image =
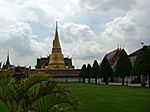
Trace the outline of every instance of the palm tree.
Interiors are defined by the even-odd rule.
[[[1,71],[0,76],[0,100],[3,102],[10,112],[54,112],[58,111],[65,109],[60,107],[60,104],[64,103],[68,104],[72,106],[76,109],[78,105],[78,101],[72,94],[72,92],[70,88],[63,86],[62,86],[56,81],[52,79],[48,79],[50,78],[46,75],[40,72],[36,73],[30,77],[27,78],[22,80],[21,82],[17,82],[12,76],[13,76],[11,71],[7,72],[3,71]]]

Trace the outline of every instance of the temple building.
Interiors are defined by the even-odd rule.
[[[2,68],[3,69],[14,68],[14,65],[10,64],[9,53],[9,49],[8,52],[6,62],[3,63]]]
[[[129,53],[129,57],[131,61],[131,62],[133,66],[136,59],[137,55],[138,55],[142,48],[139,49],[130,54]],[[150,45],[148,45],[149,50],[150,49]]]
[[[34,70],[38,70],[45,73],[46,74],[52,77],[63,78],[74,78],[78,77],[80,73],[80,69],[75,69],[73,65],[72,64],[72,58],[64,58],[61,48],[60,41],[59,43],[58,27],[57,23],[56,21],[56,26],[55,35],[54,37],[52,50],[50,54],[48,55],[50,56],[45,57],[37,58],[37,65],[35,67],[36,69]]]
[[[110,52],[103,57],[106,57],[107,58],[113,70],[115,70],[115,68],[117,64],[118,58],[119,60],[119,56],[120,52],[124,49],[118,48]]]
[[[36,69],[47,68],[49,67],[47,67],[49,63],[50,56],[45,57],[37,58],[37,65],[35,67]],[[64,62],[66,67],[64,68],[68,68],[73,69],[74,67],[72,64],[72,59],[67,57],[68,58],[64,58]],[[56,66],[55,65],[55,67],[56,67]]]
[[[119,56],[119,53],[124,49],[120,48],[118,48],[106,54],[105,56],[108,60],[113,69],[115,69]],[[132,65],[134,65],[134,63],[136,59],[137,55],[138,55],[142,48],[141,48],[137,50],[128,55],[130,60],[131,60]],[[149,50],[150,49],[150,45],[148,45]]]
[[[15,66],[10,64],[9,56],[9,52],[8,51],[7,60],[0,69],[0,73],[1,71],[10,69],[13,71],[14,75],[18,81],[19,81],[24,78],[29,76],[30,75],[31,75],[36,72],[34,71],[38,71],[42,72],[51,77],[59,79],[66,81],[71,81],[71,82],[75,81],[78,82],[79,80],[80,69],[75,69],[73,65],[72,64],[72,58],[64,58],[61,48],[60,41],[59,43],[58,28],[57,23],[56,21],[56,26],[55,35],[54,37],[52,50],[48,57],[42,57],[37,59],[37,66],[36,64],[35,69],[31,69],[31,67],[21,66]]]
[[[45,69],[69,69],[69,68],[71,69],[72,68],[73,70],[74,66],[72,64],[72,59],[70,58],[64,58],[64,57],[62,53],[60,44],[59,39],[58,33],[57,22],[56,23],[56,29],[54,38],[53,43],[52,51],[50,55],[46,57],[38,58],[37,61],[37,65],[34,67],[37,69],[42,69],[40,68]]]
[[[2,66],[1,64],[0,68],[0,72],[7,71],[7,70],[11,70],[13,74],[13,78],[14,76],[18,82],[19,81],[24,78],[29,76],[31,68],[32,67],[20,66],[16,66],[11,64],[10,59],[9,52],[9,50],[6,58],[6,62],[3,63],[3,65],[1,61]]]

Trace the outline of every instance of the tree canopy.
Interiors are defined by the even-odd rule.
[[[81,69],[80,76],[80,78],[83,78],[83,82],[85,82],[86,69],[86,65],[84,64]]]
[[[90,81],[92,73],[92,68],[90,64],[88,64],[86,70],[86,78],[88,78],[88,83],[90,83]]]
[[[134,64],[132,72],[133,75],[146,75],[144,76],[148,75],[149,85],[150,88],[150,48],[149,50],[148,46],[144,45],[146,46],[143,46],[143,47],[137,56],[137,57]]]
[[[119,57],[119,59],[118,59],[115,71],[115,75],[117,76],[126,77],[124,76],[129,76],[131,73],[132,65],[130,60],[125,50],[124,49],[120,52]]]
[[[133,75],[141,75],[141,74],[145,75],[149,75],[150,73],[150,50],[149,49],[146,45],[144,46],[143,47],[137,56],[137,57],[134,64],[133,69],[132,71]]]
[[[93,64],[92,71],[92,77],[95,78],[95,83],[97,83],[97,78],[99,78],[101,74],[100,71],[100,67],[97,61],[95,59]]]
[[[108,78],[113,76],[113,71],[109,62],[108,61],[108,60],[105,56],[102,61],[100,67],[101,65],[101,72],[102,76],[104,79],[107,85],[108,81]]]
[[[124,49],[120,52],[119,57],[119,59],[118,59],[115,71],[115,75],[118,76],[120,76],[122,79],[122,84],[124,87],[124,80],[125,76],[130,76],[131,74],[132,65],[130,60],[125,50]]]

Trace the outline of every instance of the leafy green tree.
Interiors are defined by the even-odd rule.
[[[95,59],[94,61],[92,69],[93,67],[92,71],[92,75],[94,79],[95,77],[95,84],[97,84],[97,80],[100,76],[101,72],[100,74],[100,66],[99,66],[97,61]]]
[[[83,79],[83,83],[85,83],[85,79],[86,71],[86,65],[84,64],[81,69],[80,76],[80,80],[82,78]]]
[[[137,57],[134,64],[133,69],[132,71],[133,75],[141,75],[148,76],[149,84],[149,88],[150,86],[150,52],[149,48],[145,45],[145,47],[144,45]]]
[[[86,70],[86,78],[88,78],[88,83],[92,82],[91,81],[91,78],[92,68],[90,64],[88,64]]]
[[[118,76],[120,76],[122,79],[122,86],[124,86],[124,79],[126,76],[130,76],[131,74],[132,65],[130,60],[125,50],[124,49],[120,52],[119,57],[119,59],[118,59],[115,71],[115,75]]]
[[[105,56],[102,61],[100,67],[101,65],[100,69],[101,67],[101,72],[102,76],[104,79],[106,85],[108,85],[109,76],[110,77],[114,76],[113,75],[113,71],[110,64]]]
[[[60,110],[64,111],[66,109],[62,107],[61,106],[62,103],[68,104],[76,108],[78,104],[78,100],[73,96],[70,88],[63,86],[61,86],[58,82],[51,79],[46,75],[42,73],[37,73],[32,76],[22,80],[20,83],[15,80],[12,76],[13,76],[12,72],[2,72],[1,70],[0,75],[0,99],[1,101],[9,111],[10,112],[56,112],[56,110]],[[2,110],[0,110],[0,111],[4,111]]]

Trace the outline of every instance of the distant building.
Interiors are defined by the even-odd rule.
[[[130,54],[129,53],[129,57],[131,61],[132,65],[133,65],[135,61],[137,56],[141,50],[142,48],[139,49]],[[149,50],[150,49],[150,45],[148,45]]]
[[[114,72],[117,64],[118,58],[119,60],[119,56],[120,52],[124,49],[118,48],[114,50],[105,55],[105,56],[108,60],[113,70]],[[135,82],[136,83],[140,83],[141,78],[144,78],[141,80],[145,80],[146,82],[147,78],[142,76],[142,77],[131,76],[128,78],[128,82],[131,83]],[[136,61],[137,56],[141,50],[142,49],[139,49],[137,50],[132,53],[128,55],[130,60],[131,60],[132,65],[134,65],[135,59]],[[116,80],[117,82],[122,80],[118,78],[115,78],[115,82]],[[150,50],[150,45],[148,46],[149,48]]]
[[[131,62],[133,66],[136,59],[142,48],[139,49],[130,54],[129,57],[131,61]],[[140,82],[144,82],[148,83],[148,76],[144,76],[142,74],[139,78],[139,76],[133,78],[135,79],[133,81],[137,83],[137,82],[142,83]],[[150,49],[150,45],[148,45],[149,50]]]
[[[116,67],[117,62],[119,54],[123,49],[119,48],[116,49],[106,54],[105,56],[108,60],[113,69]],[[132,53],[128,55],[130,60],[131,60],[132,65],[133,65],[135,61],[137,56],[139,53],[141,49],[139,49],[137,50]],[[150,45],[148,46],[149,48],[150,50]]]
[[[120,52],[124,49],[118,48],[108,53],[103,57],[106,57],[107,58],[113,70],[115,70],[115,66],[116,67],[119,56]]]
[[[108,60],[108,61],[110,64],[114,72],[115,72],[115,69],[117,65],[117,62],[119,58],[120,52],[124,49],[118,48],[106,54],[105,56]],[[121,82],[121,78],[118,77],[114,77],[113,80],[115,82]]]
[[[31,67],[21,66],[16,66],[11,64],[10,62],[9,51],[8,52],[6,62],[5,61],[0,70],[0,72],[9,70],[12,71],[13,75],[13,77],[14,77],[19,81],[24,78],[27,77],[28,77],[28,76],[31,72],[30,73]]]
[[[3,63],[2,68],[3,69],[14,68],[14,65],[10,64],[9,54],[9,50],[8,52],[6,62]]]
[[[22,66],[18,66],[14,68],[14,78],[15,76],[17,80],[20,80],[25,78],[28,77],[31,72],[31,67]]]

